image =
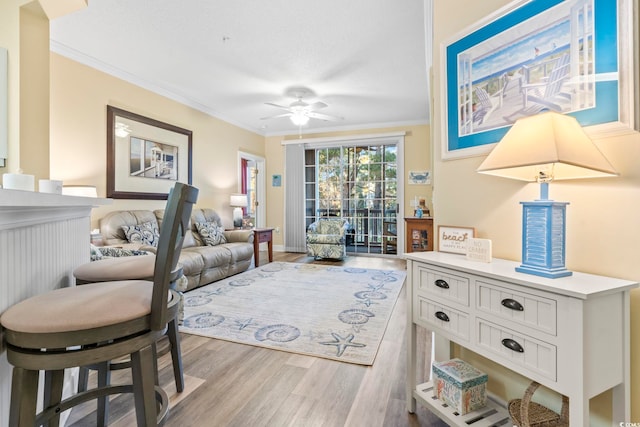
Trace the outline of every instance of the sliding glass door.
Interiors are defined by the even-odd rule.
[[[334,216],[344,217],[349,221],[350,227],[347,238],[347,251],[354,253],[397,254],[398,176],[398,149],[395,144],[363,145],[335,146],[305,150],[305,218],[307,226],[318,218]]]

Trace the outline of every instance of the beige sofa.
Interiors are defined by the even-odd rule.
[[[250,266],[254,252],[253,247],[253,232],[249,230],[227,230],[223,232],[227,243],[211,246],[206,245],[196,228],[196,223],[213,222],[222,225],[219,215],[213,209],[193,209],[191,220],[191,230],[186,235],[179,261],[188,280],[186,290],[190,290],[247,270]],[[125,211],[116,211],[109,213],[99,221],[101,234],[105,245],[121,247],[131,249],[153,251],[154,248],[142,243],[130,243],[127,239],[123,226],[133,226],[151,222],[161,228],[164,210],[129,210]]]

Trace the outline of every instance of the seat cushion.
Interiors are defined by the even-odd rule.
[[[87,330],[120,323],[147,316],[151,310],[153,282],[137,280],[102,283],[96,283],[59,289],[32,297],[14,305],[5,311],[0,318],[0,323],[7,329],[18,332],[31,333],[50,333]]]
[[[317,230],[318,234],[337,234],[339,235],[344,234],[344,230],[345,220],[341,219],[322,219],[318,221]]]
[[[183,265],[185,273],[199,270],[200,271],[210,268],[219,267],[227,267],[231,261],[231,254],[226,245],[219,245],[217,246],[202,246],[189,248],[181,253],[180,261]],[[189,268],[188,263],[195,263],[196,269]]]
[[[78,280],[85,282],[119,281],[124,280],[152,280],[154,274],[155,262],[156,256],[151,254],[151,255],[134,256],[104,259],[87,263],[76,268],[73,273],[74,277]]]
[[[307,234],[307,243],[331,244],[344,244],[344,236],[332,234]]]

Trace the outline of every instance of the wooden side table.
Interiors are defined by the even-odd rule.
[[[414,217],[405,217],[406,231],[406,253],[428,251],[433,251],[433,218],[429,217],[418,218]]]
[[[268,256],[269,262],[273,262],[273,253],[272,234],[273,228],[253,228],[254,234],[254,257],[255,267],[259,267],[259,247],[260,243],[267,242],[268,244]]]

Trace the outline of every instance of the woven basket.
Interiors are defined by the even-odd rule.
[[[561,415],[537,403],[531,401],[533,395],[540,385],[536,382],[532,382],[527,389],[522,399],[517,399],[509,401],[508,409],[514,425],[521,427],[569,427],[569,407],[568,409],[569,399],[565,396],[562,397],[562,402]]]

